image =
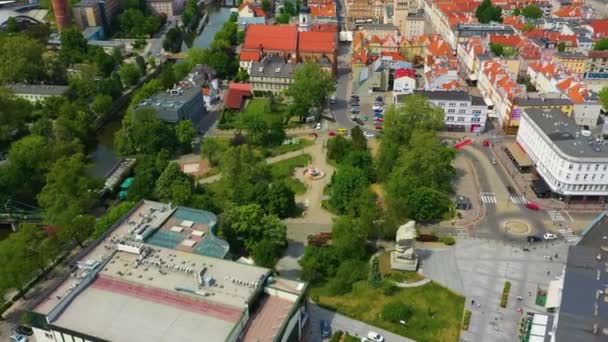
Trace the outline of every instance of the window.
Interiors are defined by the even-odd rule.
[[[595,180],[596,176],[596,174],[593,174],[591,179],[594,180]]]
[[[582,169],[582,164],[579,164],[578,169],[578,171],[581,171]]]
[[[438,106],[443,107],[445,106],[445,102],[440,102],[439,101]]]
[[[475,118],[475,117],[471,119],[471,122],[480,122],[481,120],[481,118]]]
[[[454,121],[454,116],[447,116],[446,119],[446,121]]]
[[[463,117],[458,117],[457,121],[462,122],[466,121],[465,120],[465,118]]]
[[[575,179],[577,182],[580,178],[580,174],[576,174]]]
[[[592,165],[588,164],[586,166],[586,171],[589,171],[591,166]]]
[[[566,176],[566,180],[569,180],[570,178],[570,173],[567,173]]]
[[[451,107],[455,107],[456,105],[456,103],[452,102],[451,101],[448,105]]]
[[[447,113],[455,113],[455,109],[449,109],[448,108]]]
[[[475,115],[480,115],[481,114],[481,110],[474,110],[471,112]]]
[[[586,180],[587,180],[588,176],[588,174],[584,174],[584,175],[583,179]]]
[[[462,107],[466,107],[467,105],[467,103],[465,102],[461,102],[460,105]]]
[[[573,164],[569,164],[569,165],[568,169],[571,170],[573,169]]]
[[[461,109],[457,112],[460,114],[466,114],[466,110],[465,109]]]

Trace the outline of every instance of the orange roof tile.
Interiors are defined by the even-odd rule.
[[[554,12],[553,15],[557,17],[568,17],[570,18],[581,17],[582,12],[580,6],[566,6],[568,7],[563,7],[560,9]]]
[[[252,61],[259,62],[261,58],[261,53],[258,51],[241,51],[240,56],[240,61]]]
[[[592,22],[589,24],[593,29],[594,36],[598,37],[599,38],[604,36],[608,34],[608,19],[604,19],[606,20],[596,20]]]
[[[516,48],[522,43],[522,39],[519,36],[515,35],[493,35],[489,37],[490,42],[494,44],[500,44],[498,45],[508,46]]]
[[[297,27],[294,25],[249,25],[247,28],[243,49],[261,49],[275,51],[296,51],[297,45]]]
[[[336,48],[335,43],[334,34],[330,32],[300,32],[298,39],[298,50],[306,52],[326,52],[328,53],[335,52]]]
[[[267,14],[261,7],[253,6],[252,10],[253,10],[255,16],[258,17],[266,17],[267,15]]]

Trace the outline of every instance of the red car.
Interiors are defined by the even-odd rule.
[[[376,125],[375,128],[377,130],[383,130],[383,127],[380,125]]]
[[[335,136],[336,136],[336,132],[334,131],[329,131],[328,135],[332,137]]]
[[[373,121],[378,122],[383,122],[383,118],[378,117],[374,117]]]
[[[526,205],[527,208],[531,210],[536,211],[540,210],[539,204],[538,206],[536,203],[532,202],[528,202]]]
[[[483,146],[488,147],[490,146],[490,141],[488,140],[484,140],[483,142]]]

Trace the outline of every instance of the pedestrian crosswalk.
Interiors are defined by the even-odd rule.
[[[551,211],[547,211],[547,213],[550,217],[550,219],[554,222],[561,222],[565,221],[565,219],[562,214],[558,211],[554,210],[549,210]]]
[[[510,195],[510,202],[519,205],[526,205],[528,202],[525,197],[517,195]]]
[[[481,200],[483,203],[490,204],[495,204],[496,202],[496,198],[494,193],[490,192],[481,192],[480,194]]]
[[[573,231],[567,227],[564,226],[558,230],[564,237],[567,242],[571,244],[576,244],[579,240],[580,239],[578,236],[574,235]]]

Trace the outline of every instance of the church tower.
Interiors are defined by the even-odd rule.
[[[299,12],[299,23],[298,28],[300,32],[306,32],[310,31],[311,25],[311,20],[310,9],[307,5],[307,3],[304,3],[300,9]]]

